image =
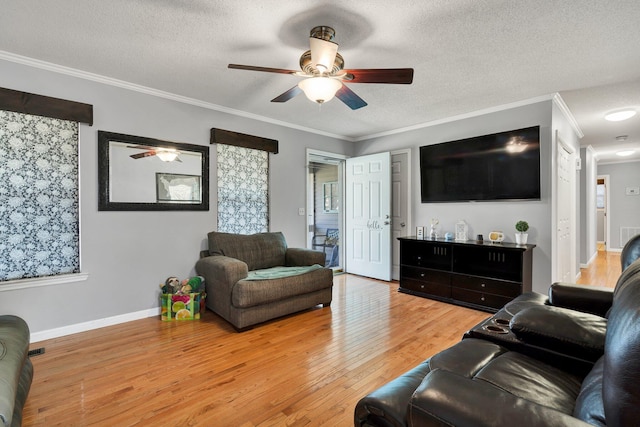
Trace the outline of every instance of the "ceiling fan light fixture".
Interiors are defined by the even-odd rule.
[[[626,120],[636,115],[636,110],[632,109],[622,109],[624,110],[619,110],[608,113],[604,116],[607,121],[621,121]]]
[[[333,42],[311,37],[310,39],[310,46],[311,60],[312,64],[319,73],[328,73],[332,72],[338,49],[338,45]]]
[[[156,155],[161,161],[166,162],[171,162],[177,159],[178,155],[178,152],[174,150],[163,150],[157,152]]]
[[[298,83],[298,87],[304,92],[307,98],[313,102],[321,104],[330,101],[335,95],[338,90],[342,87],[342,83],[336,79],[325,77],[313,77],[302,80]]]

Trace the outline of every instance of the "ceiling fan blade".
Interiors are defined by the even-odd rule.
[[[232,69],[236,69],[254,71],[267,72],[285,74],[295,74],[299,72],[299,71],[283,69],[276,68],[262,67],[245,65],[235,64],[228,64],[228,68]]]
[[[370,83],[393,84],[411,84],[413,79],[414,70],[411,68],[400,68],[396,69],[356,69],[342,70],[348,74],[344,79],[352,83]]]
[[[288,101],[302,92],[302,88],[301,90],[297,85],[290,89],[275,98],[270,101],[273,102],[280,102],[280,103]]]
[[[134,159],[138,159],[147,157],[154,156],[156,153],[156,151],[148,151],[144,152],[131,155],[129,156]]]
[[[353,110],[359,109],[368,105],[367,103],[344,84],[343,84],[341,88],[336,92],[335,96]]]

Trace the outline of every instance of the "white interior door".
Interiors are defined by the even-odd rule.
[[[557,247],[558,277],[560,281],[571,283],[575,281],[575,277],[572,266],[575,259],[572,254],[572,211],[573,189],[574,182],[573,177],[575,173],[572,154],[567,150],[563,144],[558,141],[557,148],[557,199],[558,203],[557,212]]]
[[[345,180],[346,188],[345,213],[346,261],[346,272],[388,281],[391,280],[391,164],[390,152],[347,159]]]

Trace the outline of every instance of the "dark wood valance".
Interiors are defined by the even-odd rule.
[[[212,128],[211,131],[210,143],[212,144],[217,143],[242,147],[270,152],[276,154],[278,153],[278,141],[276,140],[229,131],[220,129]]]
[[[91,125],[93,124],[93,105],[82,103],[13,90],[4,88],[0,88],[0,110],[2,110],[47,117],[84,123]]]

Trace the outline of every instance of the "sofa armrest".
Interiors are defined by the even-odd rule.
[[[21,378],[26,365],[29,369],[31,363],[27,361],[30,335],[29,329],[25,321],[17,316],[3,314],[0,318],[0,425],[13,425],[12,420],[15,415],[21,416],[23,401],[15,402],[22,394],[21,390],[31,383],[31,377]]]
[[[325,265],[325,256],[324,252],[315,250],[300,248],[287,248],[285,255],[285,266],[308,266],[316,264],[323,266]]]
[[[554,306],[561,307],[593,314],[603,317],[606,317],[607,312],[611,307],[613,300],[613,289],[609,288],[594,286],[587,287],[568,283],[558,282],[551,285],[549,289],[549,304]]]
[[[509,326],[512,332],[524,342],[577,358],[595,362],[604,352],[604,348],[607,325],[607,319],[588,313],[551,306],[533,306],[518,312],[511,320]]]
[[[472,427],[495,426],[516,426],[520,427],[537,426],[586,426],[590,425],[570,415],[516,396],[483,381],[471,379],[446,370],[436,369],[429,374],[414,393],[409,405],[408,424],[415,426],[468,426]]]
[[[225,318],[228,318],[230,311],[232,290],[235,284],[248,276],[248,267],[246,263],[237,259],[229,257],[216,255],[202,258],[197,261],[195,267],[197,273],[205,278],[205,286],[207,294],[207,306]]]

